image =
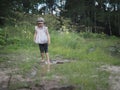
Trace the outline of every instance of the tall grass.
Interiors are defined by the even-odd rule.
[[[116,61],[117,63],[118,59],[119,58],[110,55],[108,48],[111,46],[113,46],[117,43],[120,43],[119,40],[120,39],[115,38],[117,39],[101,38],[85,38],[80,36],[79,34],[75,33],[64,33],[52,32],[51,35],[52,44],[50,46],[50,52],[56,54],[64,56],[66,58],[81,60],[85,60],[97,62],[102,62],[111,64]]]

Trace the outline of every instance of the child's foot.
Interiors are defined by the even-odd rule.
[[[45,62],[45,60],[41,60],[41,62]]]
[[[49,64],[51,64],[49,60],[48,63]]]
[[[50,64],[50,61],[46,61],[45,64]]]
[[[45,64],[48,64],[47,60],[46,62],[45,60]]]

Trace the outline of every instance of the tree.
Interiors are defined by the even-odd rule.
[[[18,11],[19,12],[29,13],[31,10],[32,13],[36,13],[37,11],[37,9],[38,3],[42,3],[44,1],[42,0],[0,0],[0,25],[4,24],[6,18],[7,18],[12,15],[10,14]]]
[[[12,6],[11,2],[10,4],[11,0],[0,0],[0,25],[2,25],[4,23],[6,15],[7,17],[8,15],[8,14],[10,11],[12,7]]]
[[[118,25],[120,22],[120,16],[119,11],[120,13],[120,8],[118,6],[120,5],[119,0],[109,0],[109,2],[106,2],[106,0],[93,0],[95,1],[89,0],[67,0],[65,10],[67,11],[62,14],[66,17],[72,18],[71,19],[75,24],[76,22],[78,26],[83,25],[85,25],[85,27],[91,27],[92,28],[92,32],[96,32],[99,33],[103,32],[110,35],[120,35],[120,25]],[[89,29],[91,28],[87,28]]]

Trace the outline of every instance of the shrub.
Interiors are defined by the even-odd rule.
[[[108,38],[106,37],[108,36],[103,33],[101,34],[89,32],[81,32],[80,35],[81,37],[86,38]]]
[[[0,46],[1,46],[5,45],[6,41],[5,40],[5,33],[3,29],[0,29]]]
[[[7,44],[16,44],[20,42],[21,41],[20,38],[16,37],[12,38],[8,38],[7,40]]]

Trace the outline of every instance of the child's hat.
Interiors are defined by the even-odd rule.
[[[40,17],[37,19],[37,23],[44,23],[44,18]]]

